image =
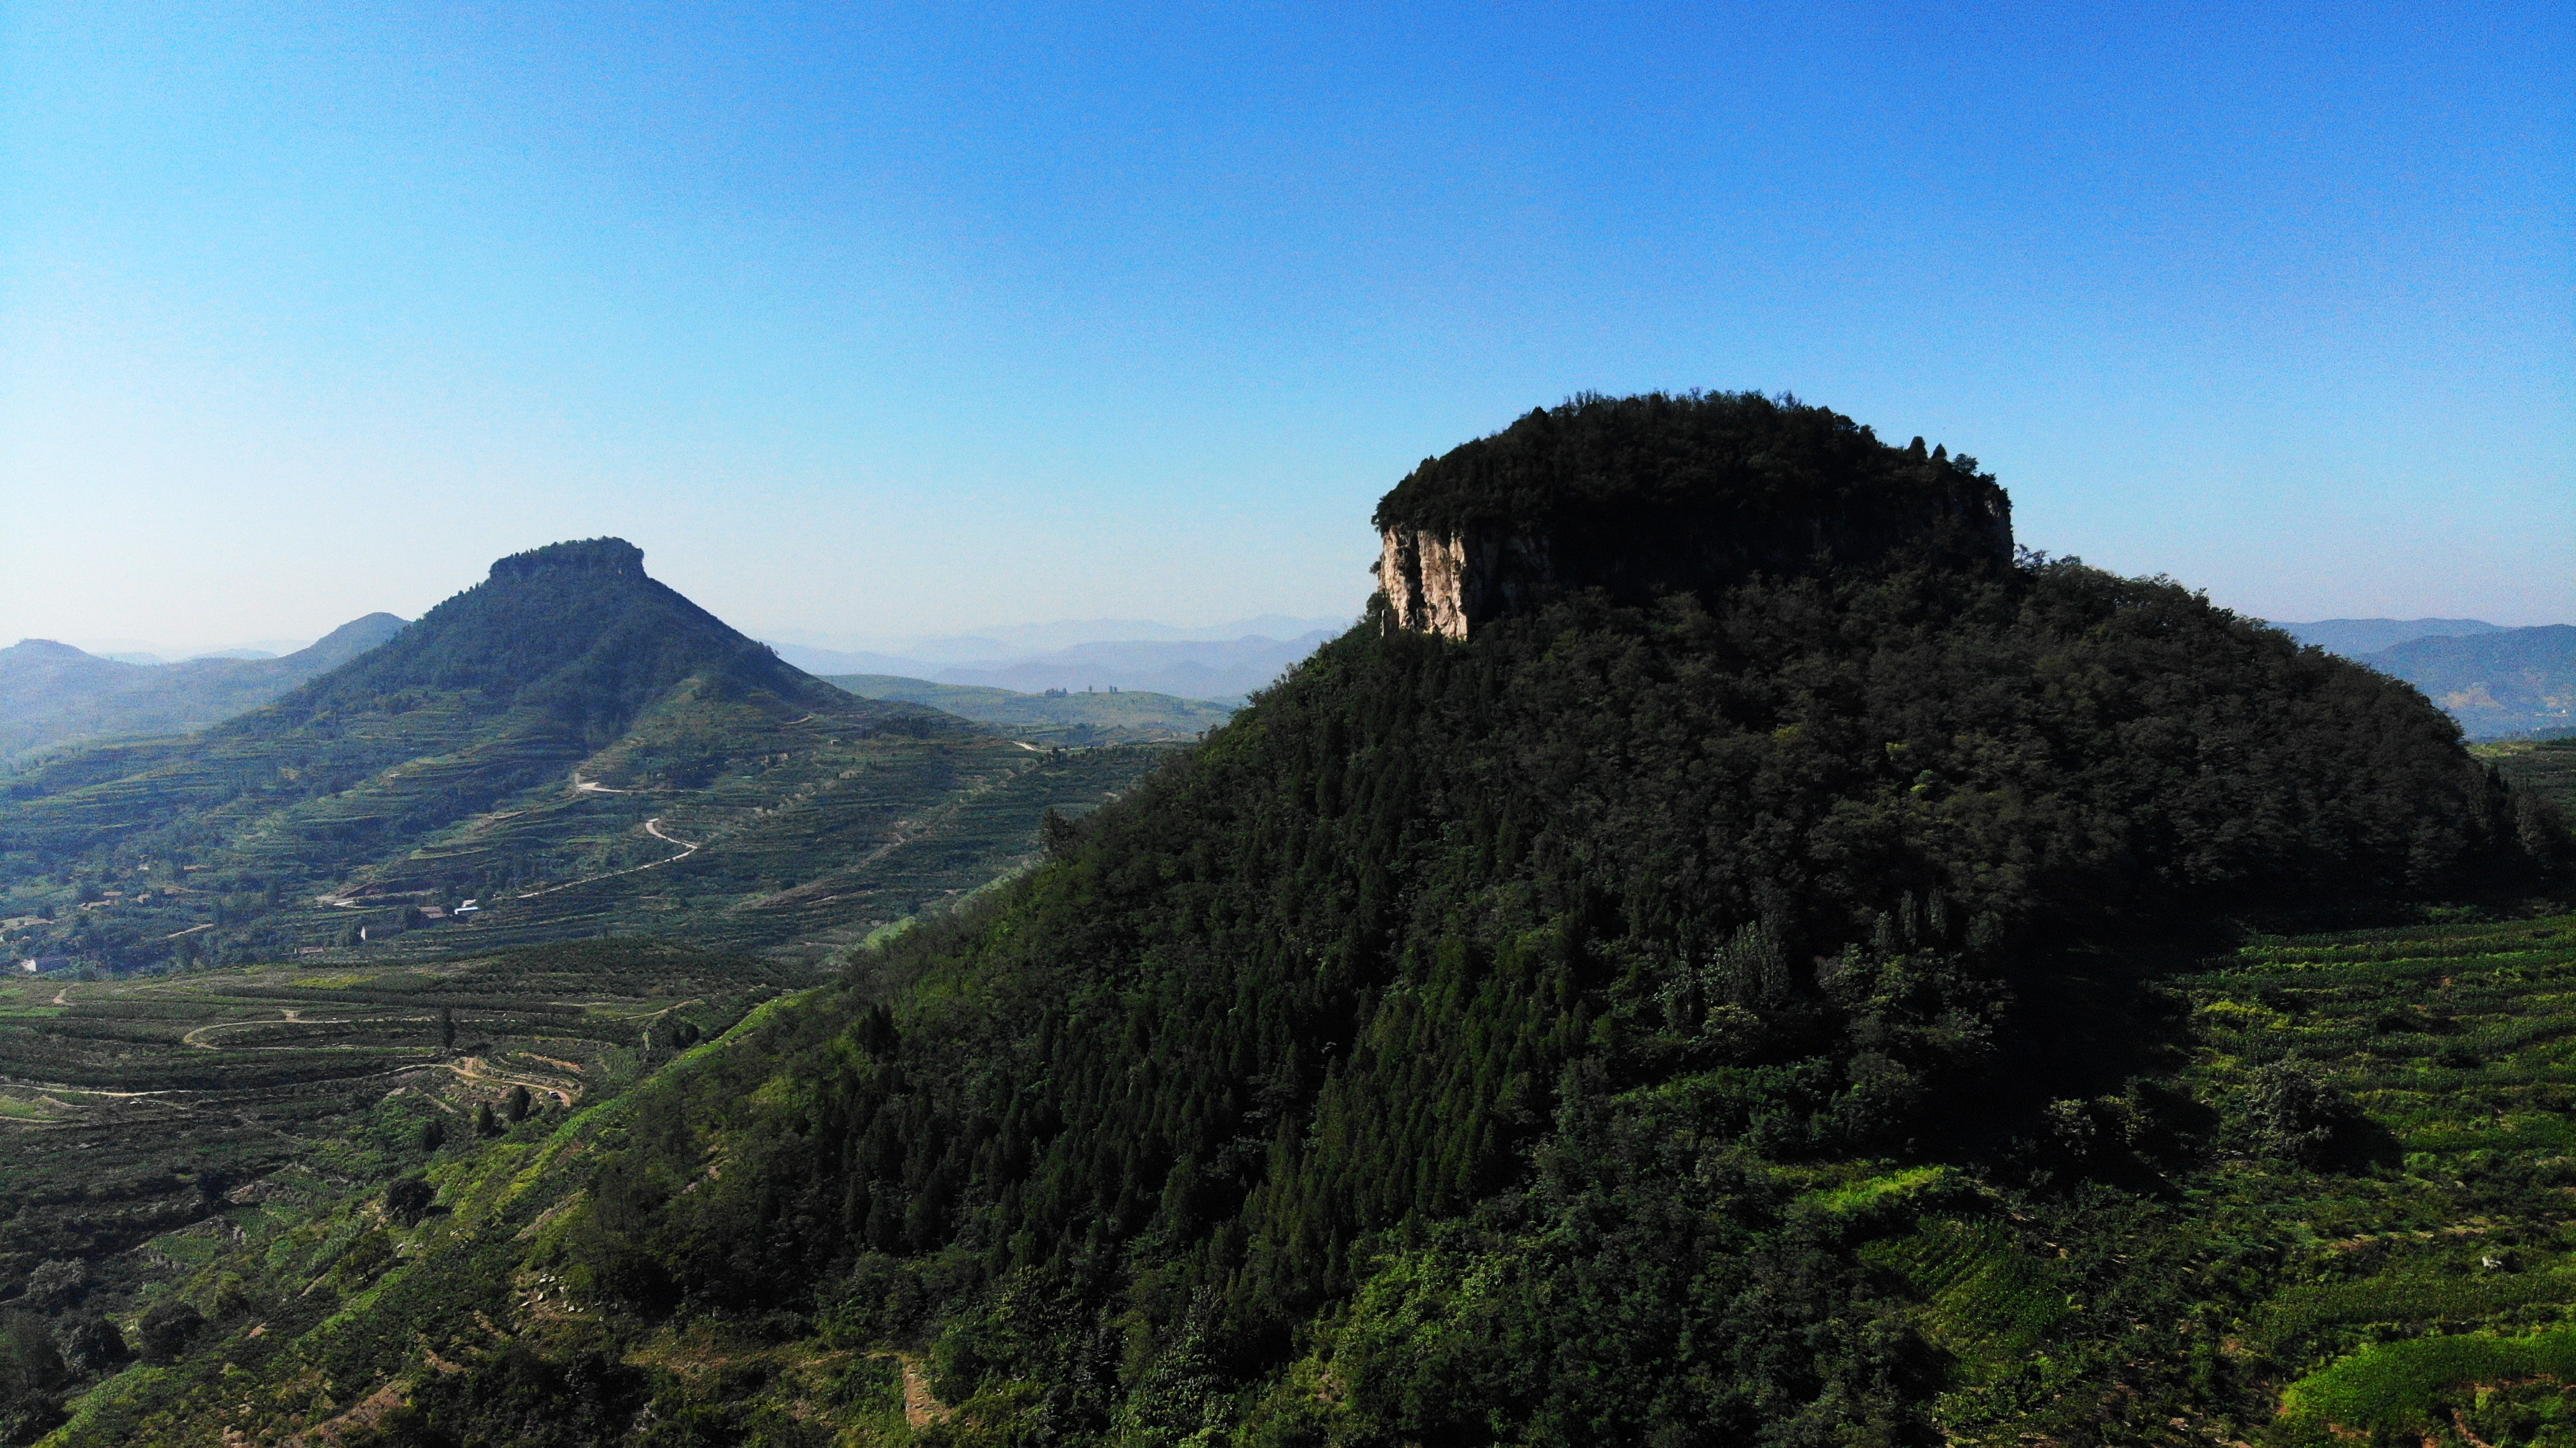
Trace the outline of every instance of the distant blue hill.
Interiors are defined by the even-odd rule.
[[[55,749],[97,738],[177,733],[208,726],[270,702],[313,677],[344,664],[394,637],[405,628],[404,619],[376,612],[350,622],[305,649],[283,656],[210,655],[179,663],[139,663],[95,656],[53,640],[29,639],[0,650],[0,767]]]
[[[881,675],[1037,695],[1049,690],[1139,690],[1193,700],[1236,702],[1267,685],[1334,635],[1317,629],[1290,639],[1250,636],[1229,640],[1170,641],[1144,640],[1087,643],[1022,657],[987,662],[947,663],[871,653],[843,652],[789,644],[776,646],[780,657],[791,664],[822,676]]]
[[[2486,740],[2576,730],[2576,625],[2548,626],[2495,630],[2464,637],[2420,637],[2361,657],[2359,662],[2412,684],[2459,721],[2471,740]]]
[[[2344,656],[2356,658],[2423,638],[2472,636],[2502,631],[2500,627],[2480,620],[2430,618],[2407,620],[2377,618],[2369,619],[2331,619],[2312,622],[2279,622],[2274,625],[2304,644],[2313,645]]]

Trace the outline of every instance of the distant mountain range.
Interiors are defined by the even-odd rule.
[[[2576,625],[2507,628],[2476,620],[2340,619],[2276,625],[2299,640],[2349,657],[2415,686],[2456,719],[2471,740],[2488,740],[2576,731]]]
[[[2299,641],[2348,657],[2358,657],[2422,638],[2460,637],[2504,631],[2502,627],[2479,620],[2429,618],[2409,620],[2374,618],[2370,619],[2332,619],[2309,622],[2286,622],[2274,624]]]
[[[1090,643],[1224,643],[1247,637],[1287,639],[1318,631],[1339,634],[1357,615],[1343,616],[1299,616],[1266,614],[1207,625],[1179,625],[1141,619],[1090,619],[996,626],[968,633],[881,638],[836,637],[809,630],[790,631],[770,641],[778,647],[798,646],[870,656],[922,660],[944,665],[1003,663]]]
[[[1230,719],[1237,710],[1228,704],[1138,690],[1022,692],[885,675],[835,675],[825,681],[862,697],[919,703],[1002,729],[1015,739],[1073,747],[1087,747],[1108,743],[1177,742],[1191,740]]]
[[[1236,703],[1272,682],[1339,632],[1315,629],[1286,639],[1252,635],[1226,640],[1132,640],[1089,642],[1015,658],[968,663],[874,653],[837,651],[796,645],[777,645],[780,658],[818,675],[879,675],[1037,695],[1049,689],[1146,691],[1188,699]]]
[[[40,759],[0,788],[0,914],[23,932],[18,951],[127,968],[182,959],[250,960],[384,942],[427,919],[451,922],[394,949],[493,948],[543,939],[646,932],[735,948],[823,952],[988,882],[1035,849],[1042,812],[1088,810],[1159,762],[1153,748],[1048,751],[921,705],[863,699],[806,674],[645,574],[640,549],[606,538],[517,554],[389,640],[264,705],[196,735],[105,742]],[[471,924],[452,923],[470,897]]]
[[[102,658],[51,640],[29,639],[0,651],[0,766],[79,740],[107,736],[175,733],[208,726],[271,701],[318,674],[344,664],[402,632],[405,622],[382,611],[349,622],[310,646],[280,658],[207,657],[174,664],[143,664]]]
[[[2473,740],[2568,732],[2576,727],[2576,626],[2552,625],[2449,638],[2421,638],[2364,656],[2360,661],[2414,685],[2455,718]]]

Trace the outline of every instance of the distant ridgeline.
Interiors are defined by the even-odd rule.
[[[349,622],[307,648],[276,659],[201,658],[173,664],[147,665],[101,658],[50,640],[28,639],[0,651],[0,767],[60,747],[108,736],[172,733],[207,726],[270,701],[314,675],[344,663],[402,631],[403,619],[377,612]]]
[[[641,551],[619,539],[557,544],[497,561],[488,577],[380,644],[264,706],[194,735],[117,742],[57,755],[0,784],[0,943],[13,957],[111,968],[271,959],[336,948],[468,950],[617,931],[680,935],[709,944],[818,954],[987,882],[1036,849],[1041,814],[1088,809],[1154,763],[1151,750],[1033,751],[928,707],[862,700],[804,674],[644,573]]]
[[[2244,1353],[2234,1313],[2172,1299],[2272,1270],[2278,1222],[2167,1237],[2234,1200],[2206,1174],[2227,1159],[2289,1174],[2368,1168],[2380,1138],[2319,1066],[2259,1064],[2263,1026],[2304,1008],[2275,984],[2225,1017],[2255,1037],[2192,1078],[2189,1005],[2140,978],[2238,940],[2241,921],[2458,919],[2567,884],[2564,822],[2463,753],[2455,728],[2412,690],[2160,583],[2012,556],[2005,495],[1967,459],[1891,445],[1823,408],[1728,394],[1573,400],[1419,468],[1378,510],[1390,539],[1370,617],[1110,807],[1050,829],[1046,863],[940,921],[894,937],[835,987],[785,1003],[530,1156],[434,1177],[456,1224],[426,1218],[347,1277],[345,1309],[301,1298],[362,1215],[230,1268],[261,1281],[195,1361],[74,1424],[73,1444],[218,1427],[272,1440],[382,1391],[382,1442],[944,1441],[1298,1444],[2135,1442],[2269,1434],[2282,1361]],[[2092,1310],[2090,1284],[2161,1242],[2134,1272],[2162,1292]],[[2391,999],[2383,1043],[2440,1030]]]
[[[2576,734],[2576,626],[2554,625],[2489,631],[2466,637],[2423,637],[2362,656],[2360,661],[2414,685],[2458,720],[2473,739]]]

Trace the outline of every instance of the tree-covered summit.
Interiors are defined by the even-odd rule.
[[[1711,593],[1757,575],[1779,576],[1914,556],[1960,566],[2002,566],[2012,555],[2009,499],[1972,458],[1884,444],[1867,428],[1825,408],[1748,393],[1689,393],[1610,398],[1586,394],[1424,462],[1384,497],[1374,514],[1386,548],[1378,570],[1399,624],[1462,636],[1472,625],[1590,587],[1626,604],[1673,592]]]
[[[585,571],[637,577],[643,577],[643,551],[638,547],[616,537],[561,541],[495,560],[490,572],[492,577],[526,576],[551,571]]]
[[[1380,500],[1375,525],[1455,530],[1488,527],[1541,531],[1645,519],[1660,514],[1757,523],[1892,514],[1906,508],[1984,505],[2008,534],[2008,506],[1994,480],[1970,457],[1881,442],[1872,429],[1827,408],[1754,393],[1688,393],[1617,397],[1584,393],[1554,408],[1534,409],[1502,430],[1425,460]]]
[[[223,734],[260,734],[334,713],[371,708],[410,689],[468,693],[483,710],[534,709],[575,730],[601,739],[623,727],[647,701],[688,678],[726,694],[767,693],[783,703],[842,708],[850,701],[643,572],[641,550],[618,538],[556,543],[498,560],[485,581],[443,602],[385,645],[262,710],[226,725]]]

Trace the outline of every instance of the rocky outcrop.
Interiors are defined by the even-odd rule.
[[[2014,549],[2008,496],[1968,458],[1882,444],[1865,429],[1828,411],[1755,396],[1590,399],[1529,415],[1505,431],[1424,463],[1380,504],[1381,557],[1375,567],[1390,626],[1462,639],[1491,619],[1532,610],[1550,598],[1593,588],[1626,605],[1677,592],[1712,593],[1759,575],[1779,576],[1912,557],[1966,566],[2010,563]]]
[[[1525,535],[1470,532],[1446,537],[1430,529],[1387,528],[1382,535],[1382,556],[1376,571],[1398,627],[1465,639],[1473,624],[1536,602],[1557,588],[1556,573],[1546,540]]]

